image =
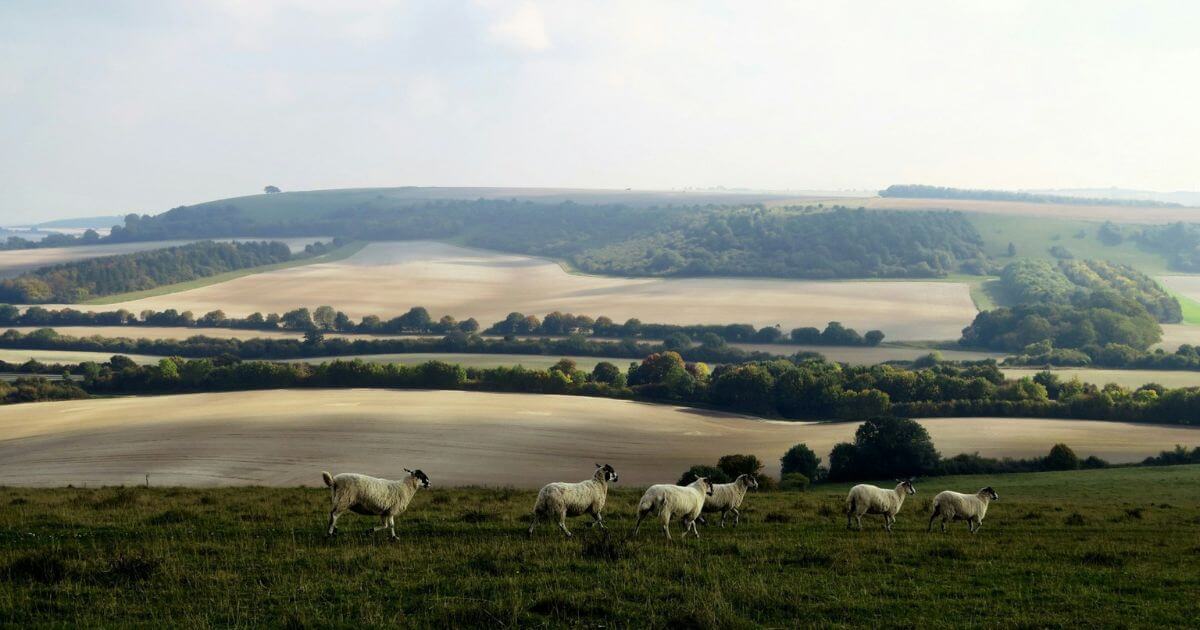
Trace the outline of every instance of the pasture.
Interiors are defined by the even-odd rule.
[[[841,512],[846,486],[818,486],[808,493],[761,492],[747,495],[740,528],[702,526],[700,539],[666,541],[659,530],[644,527],[637,540],[628,538],[639,489],[620,482],[609,495],[607,537],[573,521],[574,540],[565,540],[547,527],[525,539],[534,490],[444,488],[437,473],[397,522],[398,542],[365,533],[376,520],[351,514],[343,518],[339,535],[328,540],[322,532],[330,497],[324,488],[178,488],[0,489],[0,618],[15,626],[380,626],[797,627],[1183,627],[1195,624],[1195,594],[1200,588],[1200,466],[924,479],[899,514],[894,535],[883,534],[879,517],[866,517],[864,532],[846,531]],[[941,489],[973,491],[988,484],[1000,493],[977,536],[957,522],[947,534],[924,532],[929,501]],[[584,478],[592,465],[582,459],[564,479]]]
[[[33,360],[46,364],[76,364],[89,361],[100,363],[109,361],[114,353],[84,351],[56,350],[0,349],[0,361],[17,364]],[[130,354],[125,356],[140,364],[149,364],[156,363],[163,357],[150,355]]]
[[[1194,222],[1200,215],[1200,209],[1193,207],[1173,207],[1069,204],[959,199],[933,199],[890,197],[871,197],[867,198],[828,198],[821,201],[827,205],[841,205],[874,209],[899,210],[951,210],[971,213],[1042,219],[1065,219],[1081,221],[1147,224],[1151,223]],[[812,203],[811,199],[800,203]]]
[[[254,274],[190,290],[105,305],[102,310],[125,308],[134,312],[172,308],[200,313],[220,309],[233,316],[286,311],[301,305],[331,304],[352,316],[399,314],[416,305],[425,306],[436,318],[448,313],[461,320],[474,316],[485,327],[514,311],[542,316],[554,310],[610,317],[620,322],[633,316],[646,322],[689,324],[747,322],[759,326],[822,326],[833,320],[863,331],[879,327],[892,340],[955,339],[976,314],[967,283],[906,281],[841,281],[835,282],[734,278],[624,278],[571,274],[550,260],[459,247],[438,242],[412,241],[371,243],[350,258]]]
[[[223,485],[295,486],[320,484],[319,470],[356,470],[384,476],[397,474],[401,467],[423,468],[443,485],[507,485],[535,488],[547,476],[574,478],[581,460],[613,463],[627,484],[641,485],[674,480],[692,464],[711,463],[726,453],[755,453],[767,466],[768,474],[778,475],[778,458],[794,444],[804,442],[824,458],[835,443],[852,439],[857,422],[825,423],[778,421],[687,407],[580,396],[385,389],[297,389],[93,399],[0,406],[0,479],[11,485],[62,486],[141,484],[149,473],[152,485],[212,486]],[[1143,425],[1098,421],[1004,418],[940,418],[921,421],[944,456],[973,451],[989,457],[1041,457],[1055,442],[1067,442],[1082,458],[1093,454],[1113,462],[1137,461],[1178,444],[1200,445],[1200,429],[1185,426]]]

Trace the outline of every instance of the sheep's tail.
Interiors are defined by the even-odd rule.
[[[333,477],[329,472],[322,471],[322,477],[325,485],[331,488],[334,486],[334,482]]]
[[[847,498],[846,503],[846,510],[847,514],[856,512],[856,498],[852,496]]]
[[[640,513],[650,512],[661,505],[662,499],[660,496],[651,496],[649,497],[645,497],[640,501],[638,509]]]

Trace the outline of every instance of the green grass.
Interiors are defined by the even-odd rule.
[[[245,276],[312,264],[333,262],[345,259],[357,253],[368,244],[364,241],[353,241],[320,256],[298,259],[275,264],[241,269],[184,282],[160,286],[146,290],[105,296],[82,302],[89,305],[105,305],[165,295],[198,288],[228,281]]]
[[[637,489],[622,489],[609,496],[607,539],[574,520],[575,540],[564,540],[546,525],[529,541],[524,533],[533,490],[436,488],[421,492],[397,522],[400,541],[365,533],[376,519],[347,514],[335,539],[323,536],[328,491],[315,488],[174,489],[0,489],[0,619],[10,626],[342,626],[463,627],[467,626],[750,627],[995,627],[1183,627],[1195,624],[1195,595],[1200,585],[1200,466],[926,479],[900,513],[895,533],[887,536],[874,516],[862,532],[845,530],[841,509],[845,486],[823,487],[811,493],[764,493],[748,495],[740,528],[701,527],[701,539],[667,542],[653,526],[628,540]],[[970,536],[959,522],[946,534],[924,532],[928,502],[939,489],[973,490],[991,484],[1000,493],[978,535]],[[436,466],[425,467],[437,484]]]
[[[983,239],[985,252],[1002,264],[1012,260],[1006,256],[1009,242],[1015,243],[1018,258],[1055,260],[1048,251],[1052,246],[1059,245],[1066,248],[1078,259],[1098,259],[1128,264],[1150,275],[1167,273],[1166,261],[1162,256],[1141,250],[1129,239],[1118,245],[1106,246],[1097,239],[1097,231],[1104,222],[1096,221],[974,213],[966,213],[966,217],[973,223]],[[1122,228],[1128,233],[1141,226],[1122,224]],[[1081,232],[1085,233],[1082,238],[1075,238]]]
[[[1200,324],[1200,303],[1192,299],[1177,291],[1172,290],[1160,282],[1159,284],[1164,290],[1178,301],[1181,307],[1182,319],[1182,323],[1195,325]]]

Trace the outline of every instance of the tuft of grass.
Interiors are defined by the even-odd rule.
[[[34,582],[44,584],[56,584],[66,579],[69,573],[69,569],[66,563],[55,553],[48,551],[42,551],[25,555],[18,558],[7,567],[6,576],[10,581],[19,582]]]
[[[607,530],[603,530],[602,534],[584,537],[581,542],[580,554],[584,559],[613,562],[626,558],[630,555],[629,539],[623,536],[614,536]]]
[[[162,560],[141,555],[131,555],[121,554],[108,561],[106,568],[101,574],[105,581],[112,583],[131,583],[147,581],[153,577],[159,570],[162,564]]]
[[[1065,525],[1072,526],[1083,526],[1085,523],[1085,519],[1083,515],[1077,512],[1073,512],[1063,520]]]
[[[147,523],[151,525],[165,525],[182,523],[190,521],[194,519],[194,515],[190,512],[180,509],[169,509],[154,516],[148,519]]]
[[[792,519],[790,515],[782,512],[774,511],[764,515],[763,520],[766,523],[789,523]]]
[[[1086,565],[1097,566],[1112,568],[1119,568],[1125,565],[1125,560],[1121,557],[1110,553],[1093,551],[1083,554],[1080,558],[1080,562]]]

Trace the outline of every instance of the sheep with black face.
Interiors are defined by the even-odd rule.
[[[558,526],[567,537],[573,536],[566,526],[566,518],[585,514],[589,514],[594,519],[592,525],[597,525],[602,529],[606,529],[602,514],[607,498],[608,483],[617,483],[618,476],[613,467],[607,464],[597,464],[592,478],[578,483],[556,482],[545,485],[539,492],[533,510],[533,515],[528,534],[532,535],[540,517],[557,520]]]
[[[696,523],[703,510],[706,498],[714,494],[713,484],[706,478],[700,477],[686,487],[670,484],[661,484],[650,486],[643,495],[638,506],[638,517],[633,534],[637,535],[643,518],[652,513],[657,513],[666,536],[670,540],[669,524],[673,516],[679,516],[684,529],[684,537],[690,530],[698,539],[699,535]]]
[[[932,506],[932,511],[927,531],[931,531],[935,521],[941,518],[941,531],[946,532],[946,523],[950,521],[963,520],[967,522],[970,533],[977,532],[988,509],[990,501],[999,499],[998,495],[990,486],[984,488],[973,494],[967,494],[949,491],[944,491],[935,496]]]
[[[856,521],[858,529],[862,530],[862,516],[866,514],[879,514],[884,516],[884,529],[890,533],[895,520],[895,516],[900,510],[907,496],[917,493],[911,479],[909,480],[898,480],[898,485],[893,489],[885,489],[867,484],[860,484],[853,487],[848,494],[846,501],[847,527],[850,528]]]
[[[324,482],[331,490],[332,508],[329,515],[327,534],[332,536],[337,530],[336,523],[342,513],[349,511],[365,515],[378,515],[382,523],[371,532],[389,529],[391,538],[397,538],[394,528],[394,518],[405,511],[419,488],[429,488],[431,484],[428,476],[423,471],[404,469],[409,475],[401,480],[390,480],[353,473],[345,473],[334,476],[327,472],[321,472]]]

